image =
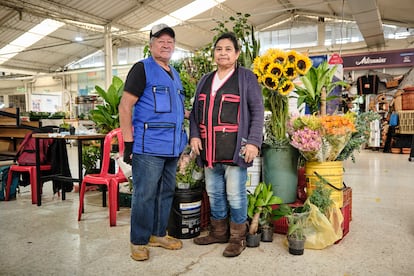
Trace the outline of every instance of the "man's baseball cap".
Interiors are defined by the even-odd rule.
[[[159,37],[161,34],[166,33],[172,37],[173,38],[175,38],[175,33],[173,29],[167,25],[162,23],[154,26],[153,26],[150,32],[150,38],[155,37]]]

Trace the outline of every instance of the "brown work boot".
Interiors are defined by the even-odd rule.
[[[200,245],[206,245],[216,243],[227,243],[229,239],[228,226],[228,219],[226,218],[224,219],[217,220],[211,219],[211,221],[210,230],[208,235],[207,236],[199,237],[193,239],[194,243]]]
[[[162,247],[166,249],[175,250],[181,249],[182,247],[182,243],[180,240],[167,235],[163,237],[159,237],[151,235],[148,245],[154,247]]]
[[[240,255],[242,251],[246,248],[246,237],[248,229],[248,225],[247,222],[241,224],[237,224],[232,222],[230,224],[230,237],[228,246],[224,249],[223,256],[228,257],[234,257]]]
[[[136,261],[144,261],[149,259],[149,250],[146,246],[142,245],[135,245],[131,243],[130,248],[131,246],[131,258],[135,260]]]

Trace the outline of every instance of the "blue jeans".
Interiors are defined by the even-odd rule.
[[[146,245],[151,235],[158,236],[165,236],[175,191],[176,182],[175,178],[178,158],[150,156],[151,155],[133,154],[132,161],[133,192],[131,206],[131,221],[130,240],[132,244],[139,245]]]
[[[205,178],[206,188],[210,203],[211,217],[216,220],[227,218],[229,210],[230,212],[230,218],[232,222],[239,224],[244,223],[247,219],[247,194],[246,189],[247,173],[247,169],[237,166],[231,166],[223,164],[216,164],[211,168],[205,168]]]

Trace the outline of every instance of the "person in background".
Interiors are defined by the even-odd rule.
[[[125,143],[124,161],[132,165],[133,190],[131,208],[131,227],[130,231],[131,255],[133,260],[141,261],[149,259],[149,247],[158,246],[168,249],[179,249],[183,246],[181,241],[167,235],[166,231],[176,185],[175,177],[178,159],[187,144],[188,140],[184,127],[184,97],[182,84],[178,73],[169,63],[175,48],[175,33],[173,29],[163,23],[152,27],[150,34],[150,44],[151,57],[138,62],[131,68],[127,76],[124,90],[119,107],[120,125]]]
[[[209,73],[202,77],[197,86],[194,105],[190,117],[190,142],[192,150],[197,154],[197,161],[200,166],[204,166],[206,189],[210,201],[211,219],[211,228],[208,236],[198,237],[193,240],[197,245],[205,245],[215,243],[229,243],[222,254],[227,257],[239,256],[246,246],[246,236],[248,228],[247,217],[247,194],[246,189],[247,167],[251,166],[254,159],[259,153],[263,137],[264,111],[263,100],[260,87],[256,77],[251,70],[238,66],[237,61],[240,54],[240,48],[236,36],[232,33],[224,33],[216,41],[214,45],[214,60],[217,64],[217,70]]]

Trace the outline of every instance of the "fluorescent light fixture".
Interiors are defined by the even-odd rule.
[[[48,19],[44,19],[41,23],[37,25],[2,48],[0,50],[0,64],[4,63],[27,48],[31,46],[43,38],[56,30],[66,24],[54,20]]]
[[[182,22],[187,20],[200,14],[226,1],[224,0],[196,0],[185,6],[160,19],[139,30],[142,31],[149,31],[152,26],[162,23],[164,23],[171,27],[178,25]]]

